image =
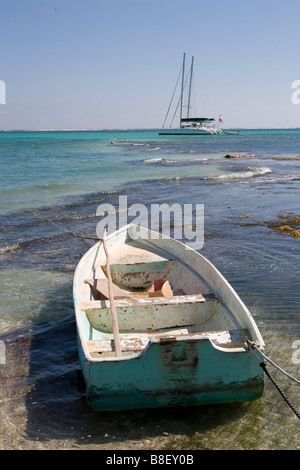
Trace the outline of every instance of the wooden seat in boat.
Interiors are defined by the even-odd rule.
[[[193,295],[182,295],[170,297],[161,297],[123,298],[115,299],[115,305],[120,331],[153,331],[168,328],[176,328],[203,323],[209,319],[216,311],[219,301],[213,294],[197,294]],[[110,304],[108,300],[95,300],[83,302],[80,307],[85,313],[92,327],[102,331],[112,331],[112,324]]]
[[[89,279],[85,280],[85,283],[89,284],[93,293],[95,299],[104,300],[108,300],[109,298],[109,293],[108,280],[105,278],[101,279]],[[132,297],[129,292],[126,291],[115,284],[114,283],[112,284],[113,290],[113,295],[115,299],[128,298],[132,298]]]
[[[158,306],[173,305],[194,304],[208,302],[219,302],[219,299],[211,293],[207,294],[198,294],[180,295],[168,297],[134,297],[130,295],[125,291],[122,291],[129,295],[120,295],[116,300],[115,305],[117,310],[126,308],[127,309],[131,307],[141,307]],[[109,309],[110,305],[108,299],[103,299],[106,301],[102,302],[100,298],[100,304],[98,300],[94,300],[82,302],[81,307],[84,310],[103,309]]]

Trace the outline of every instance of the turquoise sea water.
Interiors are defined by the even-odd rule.
[[[223,161],[224,154],[232,152],[241,153],[255,153],[260,159],[260,166],[247,162],[245,169],[256,175],[255,170],[264,171],[264,163],[270,157],[278,155],[289,156],[299,156],[299,130],[281,131],[243,131],[241,135],[206,136],[190,137],[158,136],[158,131],[47,132],[36,132],[0,133],[1,153],[1,167],[0,192],[2,213],[63,202],[65,197],[107,191],[135,181],[167,178],[174,179],[194,177],[199,178],[227,177],[230,172],[235,173],[236,167]],[[293,169],[293,164],[285,165],[284,170]]]
[[[113,414],[94,413],[86,408],[83,385],[77,356],[74,314],[72,300],[72,281],[74,270],[82,254],[93,244],[99,219],[96,214],[99,204],[108,203],[118,207],[120,196],[128,196],[128,205],[141,203],[149,207],[153,203],[204,204],[205,221],[203,254],[215,264],[233,286],[252,313],[264,337],[270,357],[291,374],[300,378],[300,365],[295,362],[295,341],[300,340],[299,238],[293,238],[289,232],[271,229],[268,223],[280,221],[280,225],[288,225],[295,216],[300,216],[300,130],[241,130],[240,135],[201,136],[188,137],[160,136],[157,130],[74,131],[48,132],[0,132],[0,340],[4,341],[6,353],[5,364],[0,364],[1,389],[0,394],[0,448],[44,449],[49,448],[132,449],[300,449],[299,422],[267,378],[263,398],[252,403],[181,410],[148,411]],[[299,386],[270,367],[274,376],[295,406],[300,409]],[[227,159],[226,154],[255,154],[247,158]]]

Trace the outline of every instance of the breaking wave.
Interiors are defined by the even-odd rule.
[[[261,176],[272,172],[268,167],[262,167],[258,168],[256,167],[243,172],[238,172],[227,174],[223,174],[215,176],[207,177],[206,177],[202,179],[211,180],[227,180],[244,179]]]
[[[265,175],[272,172],[269,168],[265,167],[263,168],[257,168],[249,170],[243,172],[239,172],[210,176],[199,177],[181,176],[169,177],[164,180],[168,181],[175,181],[195,179],[205,181],[214,181],[219,182],[233,181],[253,178]]]
[[[206,161],[208,160],[208,158],[190,159],[176,159],[156,158],[151,158],[143,160],[143,163],[147,164],[151,164],[167,166],[181,166],[196,165],[201,164]]]

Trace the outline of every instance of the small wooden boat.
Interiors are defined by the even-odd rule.
[[[253,317],[228,282],[206,258],[182,243],[158,233],[130,224],[106,237],[106,246],[101,240],[86,252],[78,264],[74,277],[74,302],[76,314],[79,357],[86,385],[86,394],[89,405],[98,410],[114,410],[168,406],[211,404],[254,400],[262,395],[264,383],[263,371],[247,344],[248,340],[254,342],[262,353],[265,348],[264,343]],[[113,310],[117,316],[118,328],[114,331]],[[109,267],[106,262],[106,252],[109,252]],[[115,296],[111,298],[111,287]],[[117,356],[117,342],[119,349]]]

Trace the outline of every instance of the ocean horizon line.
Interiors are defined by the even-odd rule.
[[[50,129],[43,129],[30,128],[26,129],[0,129],[0,133],[11,132],[100,132],[133,131],[158,131],[162,128],[70,128],[54,129],[48,128]],[[228,127],[221,129],[225,131],[230,130],[241,130],[245,131],[266,130],[299,130],[300,126],[298,127],[252,127]]]

